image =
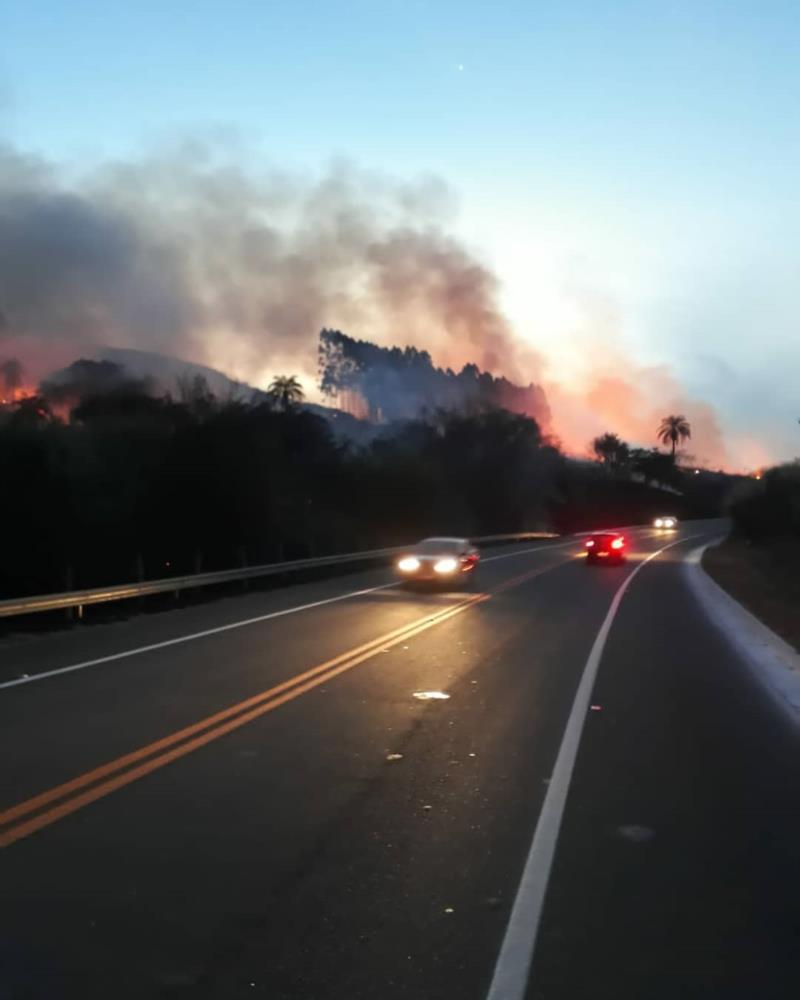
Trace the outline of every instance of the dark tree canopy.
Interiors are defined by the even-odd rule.
[[[390,420],[415,418],[425,411],[443,408],[471,411],[486,407],[502,408],[534,418],[546,430],[550,424],[550,414],[544,390],[538,385],[518,386],[503,377],[496,377],[472,364],[465,365],[459,372],[435,367],[429,352],[411,347],[384,348],[368,341],[356,340],[339,331],[326,329],[320,333],[319,352],[320,386],[324,394],[335,396],[344,392],[358,393],[364,400],[372,419]]]

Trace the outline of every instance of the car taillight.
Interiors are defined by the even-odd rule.
[[[595,543],[594,540],[590,539],[585,543],[586,547],[586,548],[590,548],[594,547]]]
[[[624,540],[620,538],[616,538],[611,543],[611,548],[617,550],[621,550],[624,546]]]

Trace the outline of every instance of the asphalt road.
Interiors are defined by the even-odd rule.
[[[473,590],[422,594],[399,589],[382,570],[49,635],[9,637],[0,644],[0,845],[0,998],[198,998],[486,1000],[541,811],[590,654],[620,584],[647,556],[671,546],[641,567],[622,598],[602,652],[560,826],[531,968],[520,971],[526,1000],[597,998],[793,998],[800,994],[800,746],[762,697],[725,639],[706,621],[685,583],[681,562],[695,546],[719,533],[719,523],[684,524],[674,536],[636,529],[627,566],[588,568],[578,556],[579,543],[563,541],[488,552]],[[76,665],[81,668],[31,681],[35,675]]]

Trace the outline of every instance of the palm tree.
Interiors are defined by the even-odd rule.
[[[658,439],[665,445],[671,444],[671,452],[674,457],[677,445],[687,439],[691,438],[691,426],[685,416],[681,415],[670,415],[663,418],[657,432]]]
[[[304,398],[304,393],[300,382],[296,376],[275,376],[268,389],[268,394],[273,403],[284,411],[288,411],[293,406],[301,402]]]

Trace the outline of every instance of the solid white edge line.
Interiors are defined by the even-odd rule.
[[[645,565],[668,549],[699,536],[691,536],[676,540],[647,556],[625,579],[617,590],[592,646],[576,693],[515,898],[486,1000],[523,1000],[528,988],[528,981],[540,922],[558,837],[580,742],[599,666],[608,636],[622,599],[631,582]]]
[[[202,631],[123,651],[94,659],[0,683],[0,689],[9,688],[68,673],[133,656],[165,648],[276,618],[387,589],[397,585],[395,582],[347,593],[307,604],[280,610],[251,618],[230,623]]]
[[[52,677],[59,676],[161,649],[277,618],[398,586],[399,580],[390,583],[346,593],[314,602],[272,612],[259,616],[226,624],[202,631],[127,650],[86,661],[38,673],[25,677],[19,677],[0,683],[0,690],[29,684]],[[535,552],[541,552],[574,544],[570,542],[556,545],[540,545],[487,558],[481,561],[487,562]]]

